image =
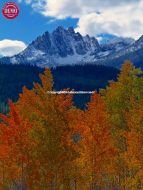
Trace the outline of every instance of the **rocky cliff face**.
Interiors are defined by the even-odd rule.
[[[72,27],[65,29],[63,27],[59,27],[51,33],[47,32],[40,36],[35,40],[22,52],[17,55],[10,57],[0,58],[0,62],[4,63],[21,64],[25,64],[36,65],[42,67],[55,67],[63,65],[91,64],[98,64],[116,67],[120,68],[121,65],[125,59],[129,59],[129,60],[133,61],[139,65],[143,58],[142,52],[143,50],[143,35],[139,40],[135,41],[129,38],[123,38],[119,37],[108,40],[108,43],[103,44],[99,44],[96,38],[88,36],[90,35],[83,36],[79,33],[74,31]]]
[[[10,62],[13,63],[37,64],[38,66],[42,66],[42,67],[46,66],[50,67],[52,66],[56,66],[68,64],[74,64],[78,63],[87,62],[91,60],[93,61],[94,59],[94,55],[100,52],[101,48],[97,40],[93,37],[87,36],[83,37],[80,33],[76,33],[73,28],[68,28],[67,30],[61,27],[59,27],[52,33],[46,32],[41,36],[40,36],[27,47],[24,51],[17,55],[10,58]]]

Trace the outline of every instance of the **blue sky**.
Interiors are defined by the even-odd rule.
[[[52,17],[45,17],[39,13],[33,10],[30,5],[28,5],[24,3],[18,3],[20,9],[20,13],[18,17],[16,19],[10,20],[7,19],[2,16],[2,14],[1,13],[0,24],[0,40],[6,39],[17,40],[23,41],[28,44],[29,43],[33,40],[39,35],[40,35],[46,31],[52,31],[57,27],[60,25],[66,27],[66,28],[70,26],[76,27],[76,26],[78,19],[67,18],[65,19],[56,20]],[[0,7],[4,7],[2,6],[8,1],[1,1],[0,3]]]
[[[83,35],[88,34],[92,36],[98,37],[102,34],[109,34],[117,36],[126,37],[131,37],[137,39],[143,34],[143,0],[119,0],[121,1],[113,0],[75,0],[74,2],[70,0],[14,0],[12,1],[17,2],[20,9],[20,13],[18,17],[13,20],[9,20],[0,15],[0,56],[10,56],[14,54],[18,53],[24,49],[28,44],[38,36],[47,31],[53,31],[56,27],[61,26],[66,27],[73,26],[77,32],[79,32]],[[4,1],[0,1],[0,5],[1,9],[7,0],[2,0]]]

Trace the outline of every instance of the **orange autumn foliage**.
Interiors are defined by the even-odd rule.
[[[2,176],[3,174],[2,186],[8,185],[9,186],[12,181],[18,182],[20,181],[23,183],[25,183],[26,178],[28,174],[27,171],[30,161],[29,153],[31,150],[32,143],[30,140],[29,136],[29,132],[31,128],[31,126],[28,120],[22,118],[19,113],[15,105],[10,101],[9,103],[10,111],[8,115],[6,116],[1,114],[0,117],[2,121],[1,120],[0,127],[0,140],[1,138],[0,145],[0,162],[2,163],[3,167],[4,170]]]
[[[41,80],[40,84],[35,83],[33,89],[30,90],[24,87],[19,99],[16,103],[9,102],[9,114],[0,114],[0,190],[16,189],[29,190],[92,190],[99,189],[103,190],[107,189],[113,190],[117,189],[126,190],[143,190],[143,95],[142,89],[143,81],[142,71],[136,68],[128,62],[123,67],[117,81],[110,83],[108,88],[99,92],[95,92],[92,96],[90,101],[85,109],[81,110],[74,105],[72,96],[67,94],[51,94],[48,92],[53,90],[53,79],[50,70],[46,69],[44,74],[40,75]]]

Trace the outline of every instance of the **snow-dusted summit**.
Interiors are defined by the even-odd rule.
[[[40,36],[34,41],[22,52],[10,58],[10,62],[14,64],[19,64],[23,63],[28,64],[36,64],[39,66],[45,67],[46,66],[51,67],[70,64],[75,64],[85,62],[89,62],[94,61],[95,57],[96,54],[101,51],[100,45],[99,44],[97,40],[93,37],[87,36],[83,37],[80,33],[76,33],[73,28],[68,28],[67,30],[62,27],[58,27],[53,33],[46,32],[41,36]]]
[[[40,36],[30,44],[25,50],[18,54],[12,57],[5,57],[0,59],[0,63],[24,64],[29,64],[36,65],[42,67],[55,67],[63,65],[87,64],[100,64],[104,65],[117,67],[119,68],[125,59],[129,59],[133,61],[139,65],[143,59],[143,35],[139,40],[135,41],[133,39],[129,38],[115,37],[111,38],[111,37],[107,40],[105,44],[99,43],[97,39],[88,35],[83,36],[79,33],[74,31],[72,27],[65,29],[63,27],[59,27],[51,33],[47,32]]]

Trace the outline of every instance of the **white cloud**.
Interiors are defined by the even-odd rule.
[[[36,10],[41,12],[43,15],[48,16],[53,16],[58,18],[75,17],[79,17],[82,15],[97,11],[104,11],[111,8],[116,7],[127,5],[130,5],[137,4],[143,0],[119,0],[121,1],[113,0],[77,0],[73,2],[74,1],[68,0],[31,0],[32,7]],[[24,0],[26,1],[28,0]]]
[[[77,30],[83,34],[87,33],[93,35],[105,32],[107,33],[111,33],[116,35],[132,37],[138,38],[139,36],[143,34],[143,21],[142,17],[143,5],[143,0],[87,0],[75,0],[74,2],[70,0],[24,0],[30,2],[34,10],[39,12],[45,16],[49,17],[54,17],[57,19],[61,19],[69,17],[75,18],[79,18]],[[101,14],[97,14],[97,12],[101,12]]]
[[[137,3],[125,4],[124,6],[110,7],[101,12],[101,14],[97,14],[96,12],[88,13],[79,17],[79,21],[76,30],[83,34],[87,33],[95,36],[101,33],[107,33],[125,37],[132,37],[137,39],[138,38],[142,35],[143,35],[143,21],[142,16],[143,4],[143,0]]]
[[[15,40],[3,39],[5,40],[1,40],[0,43],[0,56],[12,56],[19,53],[20,52],[26,48],[26,44],[24,42]]]
[[[97,35],[101,33],[107,33],[125,37],[133,37],[137,39],[138,38],[143,34],[143,21],[141,16],[142,14],[141,10],[135,11],[135,9],[133,14],[132,7],[128,8],[127,6],[126,9],[117,9],[111,10],[113,11],[108,10],[99,15],[100,14],[95,13],[91,13],[86,15],[81,16],[79,19],[78,25],[76,29],[76,30],[84,35],[88,33],[88,34],[93,35]]]

